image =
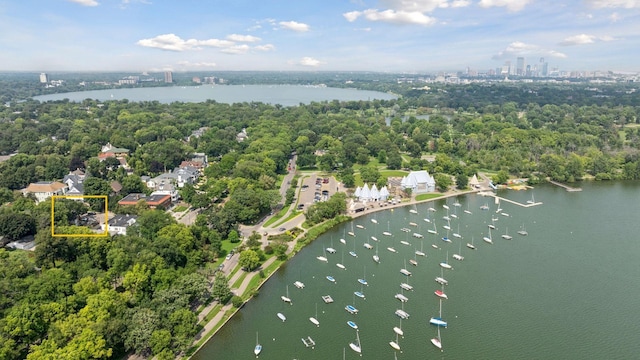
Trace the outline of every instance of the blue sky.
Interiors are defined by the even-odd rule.
[[[205,70],[360,71],[415,72],[471,69],[484,71],[502,66],[508,60],[515,64],[517,56],[525,57],[527,64],[537,64],[543,56],[551,69],[640,71],[640,0],[350,0],[179,0],[0,0],[0,71],[197,71]]]

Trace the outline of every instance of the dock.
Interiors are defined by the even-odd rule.
[[[325,295],[323,296],[322,297],[323,301],[328,304],[329,303],[333,303],[333,301],[334,301],[330,295]]]
[[[504,198],[498,196],[492,192],[480,192],[479,194],[483,196],[490,196],[500,201],[502,201],[516,205],[526,208],[544,204],[541,202],[536,202],[523,204],[516,201]]]
[[[560,183],[552,180],[549,180],[550,183],[556,185],[565,189],[566,191],[571,192],[575,192],[582,191],[582,189],[569,186],[565,184]]]

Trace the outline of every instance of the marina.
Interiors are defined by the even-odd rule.
[[[437,237],[427,234],[410,247],[396,245],[400,239],[381,237],[382,225],[377,232],[374,225],[358,230],[354,239],[360,244],[372,236],[377,236],[383,248],[395,246],[398,254],[384,252],[379,265],[366,256],[357,258],[346,256],[344,262],[350,271],[335,271],[339,256],[329,258],[329,266],[313,258],[330,244],[331,236],[337,237],[352,226],[348,223],[327,232],[294,257],[260,289],[260,295],[243,306],[241,316],[232,318],[200,352],[194,355],[193,360],[225,358],[248,358],[252,353],[258,330],[263,350],[260,359],[339,359],[346,347],[346,359],[367,358],[394,358],[395,349],[388,344],[395,341],[402,350],[397,352],[398,359],[438,358],[441,346],[448,358],[461,359],[482,357],[503,360],[525,358],[633,358],[639,349],[633,338],[638,321],[633,300],[640,286],[640,281],[633,276],[635,260],[640,254],[633,234],[640,231],[640,226],[623,215],[624,209],[632,209],[640,202],[637,187],[597,183],[584,185],[582,193],[569,193],[555,186],[537,186],[534,199],[545,205],[521,207],[500,199],[500,206],[510,217],[496,214],[496,205],[490,200],[487,211],[475,211],[451,221],[464,240],[452,237],[453,243],[444,243]],[[383,211],[374,214],[378,221],[392,223],[388,231],[394,233],[409,225],[409,209],[397,208],[393,212]],[[412,277],[407,277],[397,272],[412,258],[418,241],[424,241],[429,256],[412,269]],[[465,243],[474,244],[476,251],[464,250],[464,260],[442,276],[439,263],[445,261],[446,253],[457,254]],[[511,241],[496,241],[491,245],[473,238],[488,236],[487,225],[492,219],[498,217],[496,239],[507,233],[515,235]],[[430,218],[441,219],[444,200],[417,204],[418,218],[426,217],[429,206],[438,209]],[[479,195],[458,196],[463,209],[477,209],[487,201]],[[304,289],[290,292],[296,303],[293,307],[279,299],[286,287],[296,281],[304,282]],[[532,198],[531,192],[497,191],[500,197],[524,203]],[[431,317],[439,317],[439,299],[447,328],[428,324]],[[353,293],[361,290],[364,265],[368,288],[365,301]],[[308,320],[314,315],[316,301],[322,326],[317,327]],[[316,344],[312,352],[299,339],[310,335]],[[275,316],[262,316],[266,310],[286,314],[285,324]],[[615,310],[601,313],[587,310],[603,304]],[[591,187],[615,189],[614,193],[593,191]],[[342,310],[347,304],[358,310],[357,315]],[[400,322],[398,309],[412,315]],[[554,326],[538,321],[542,318],[554,318]],[[345,326],[346,321],[357,322],[358,330]],[[324,279],[328,273],[335,278],[337,285]],[[409,297],[407,303],[395,297],[397,293]],[[396,341],[396,326],[405,336]],[[439,278],[449,285],[433,282],[433,278]],[[437,240],[440,250],[429,247]],[[527,231],[528,237],[517,234],[518,230]],[[333,301],[326,303],[322,297],[329,295]],[[363,221],[368,221],[373,215],[364,215]],[[605,343],[616,343],[616,347],[607,347]],[[617,267],[605,266],[615,261]],[[625,295],[611,297],[612,292]],[[602,328],[617,329],[613,333]]]

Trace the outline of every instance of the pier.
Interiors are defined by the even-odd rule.
[[[305,339],[306,338],[301,338],[301,340],[305,346],[306,347],[311,347],[312,349],[314,348],[316,344],[313,339],[309,336]]]
[[[560,183],[552,180],[549,180],[550,183],[558,186],[563,188],[567,191],[569,192],[573,192],[582,191],[582,189],[569,186],[565,184]]]
[[[502,201],[516,205],[526,208],[532,207],[533,206],[542,205],[542,202],[535,202],[523,204],[516,201],[504,198],[498,196],[492,192],[480,192],[479,194],[483,196],[490,196]]]

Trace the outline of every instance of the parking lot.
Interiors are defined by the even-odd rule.
[[[322,177],[315,174],[313,174],[303,179],[301,186],[301,189],[299,197],[298,210],[304,211],[312,204],[319,201],[325,201],[336,192],[337,182],[334,177]]]

